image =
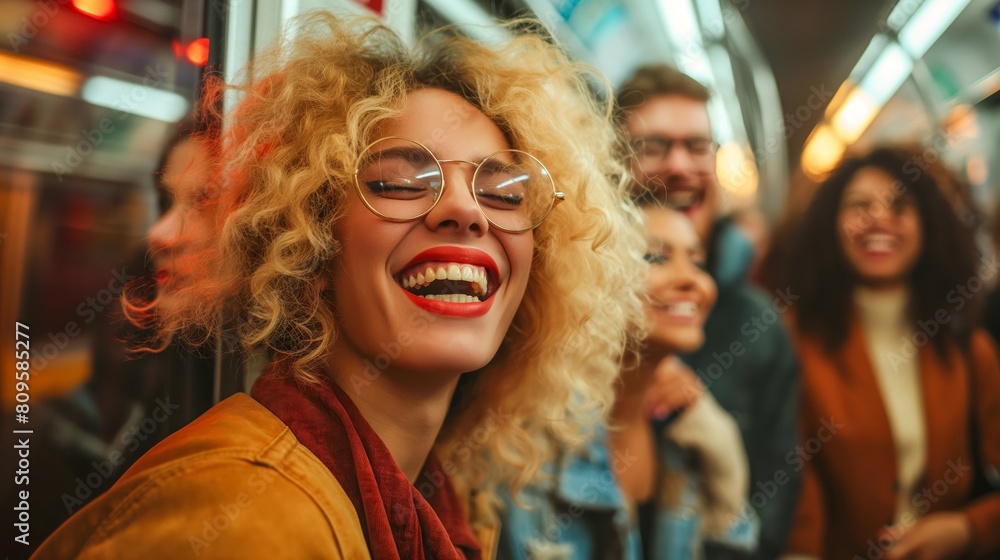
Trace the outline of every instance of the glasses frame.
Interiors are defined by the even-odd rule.
[[[420,142],[410,138],[398,136],[385,136],[370,143],[360,152],[353,175],[356,192],[366,207],[373,213],[381,218],[391,222],[402,223],[413,221],[424,217],[434,209],[443,197],[447,185],[442,164],[449,163],[460,163],[474,166],[475,170],[469,185],[469,189],[480,212],[492,226],[506,233],[521,233],[533,230],[543,223],[555,206],[566,199],[566,194],[556,189],[555,184],[548,169],[538,158],[524,151],[513,149],[506,149],[498,150],[487,155],[478,163],[466,160],[454,159],[439,159],[427,146]],[[364,196],[358,177],[360,171],[361,159],[374,145],[387,140],[401,140],[411,142],[425,150],[435,161],[440,173],[442,183],[438,194],[431,206],[419,214],[410,218],[394,218],[383,214],[376,210]],[[494,156],[503,153],[517,153],[528,157],[540,166],[551,188],[552,196],[549,206],[544,215],[533,225],[524,229],[511,229],[498,225],[486,214],[476,195],[474,185],[482,164]]]
[[[639,162],[645,157],[639,154],[637,144],[651,141],[663,145],[665,149],[662,155],[656,156],[644,156],[653,161],[661,162],[667,158],[670,154],[678,145],[683,146],[684,151],[691,157],[697,159],[706,159],[717,153],[720,145],[717,141],[712,138],[699,137],[679,138],[669,138],[664,136],[654,135],[649,135],[633,139],[629,142],[629,146],[636,161]],[[705,152],[699,152],[691,149],[691,142],[707,141],[707,148]]]

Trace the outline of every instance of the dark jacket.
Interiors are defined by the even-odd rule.
[[[798,364],[793,347],[782,321],[782,315],[794,307],[797,296],[785,289],[768,295],[750,284],[746,274],[753,257],[751,244],[728,219],[722,219],[714,227],[709,250],[709,270],[718,285],[718,300],[705,325],[705,344],[697,351],[683,358],[705,384],[720,405],[732,415],[740,428],[750,468],[749,504],[755,509],[760,520],[760,545],[753,558],[776,558],[784,549],[799,491],[800,474],[792,468],[797,437]],[[708,549],[707,559],[731,557]]]

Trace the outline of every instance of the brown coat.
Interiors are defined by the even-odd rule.
[[[32,559],[195,558],[202,559],[273,558],[364,560],[370,558],[364,534],[353,504],[329,469],[273,414],[246,394],[237,394],[220,403],[186,427],[164,440],[137,462],[111,489],[74,515],[43,543]],[[478,537],[484,542],[483,560],[491,559],[496,528],[473,525]]]
[[[109,491],[79,511],[42,544],[33,559],[162,558],[299,558],[368,559],[369,555],[359,519],[351,501],[328,469],[270,412],[247,395],[238,394],[222,402],[145,454]]]
[[[860,322],[855,319],[844,346],[831,356],[815,338],[799,336],[796,342],[801,362],[802,397],[800,416],[802,444],[791,463],[803,471],[803,486],[789,541],[788,553],[819,555],[828,560],[881,558],[884,554],[878,543],[878,532],[892,524],[897,502],[897,463],[890,425],[868,355]],[[972,558],[1000,558],[1000,492],[995,492],[969,504],[967,499],[974,476],[970,448],[969,423],[969,373],[960,350],[952,348],[950,364],[941,360],[929,343],[917,350],[924,404],[927,444],[925,473],[912,502],[921,514],[957,509],[966,513],[973,531]],[[976,397],[981,463],[995,472],[1000,465],[1000,367],[993,341],[979,330],[973,336],[971,354],[976,370]]]

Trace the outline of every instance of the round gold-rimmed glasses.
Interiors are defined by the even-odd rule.
[[[519,150],[501,150],[491,153],[478,163],[464,160],[440,160],[424,145],[412,139],[390,136],[372,142],[361,153],[354,174],[354,182],[359,196],[370,211],[388,221],[404,222],[418,219],[428,214],[441,199],[445,186],[442,163],[468,164],[475,168],[470,188],[478,207],[491,225],[504,232],[517,233],[532,230],[542,223],[557,203],[565,199],[564,193],[557,191],[548,170],[536,157]]]

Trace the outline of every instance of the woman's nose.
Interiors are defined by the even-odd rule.
[[[180,234],[181,228],[181,221],[180,213],[175,205],[158,219],[153,225],[149,231],[148,236],[148,242],[151,250],[155,252],[164,251],[175,245]]]
[[[489,223],[472,194],[472,180],[475,169],[467,162],[455,162],[443,162],[445,171],[443,190],[435,206],[424,218],[425,222],[429,228],[436,231],[442,229],[453,229],[459,232],[471,232],[479,236],[484,235],[489,230]]]

